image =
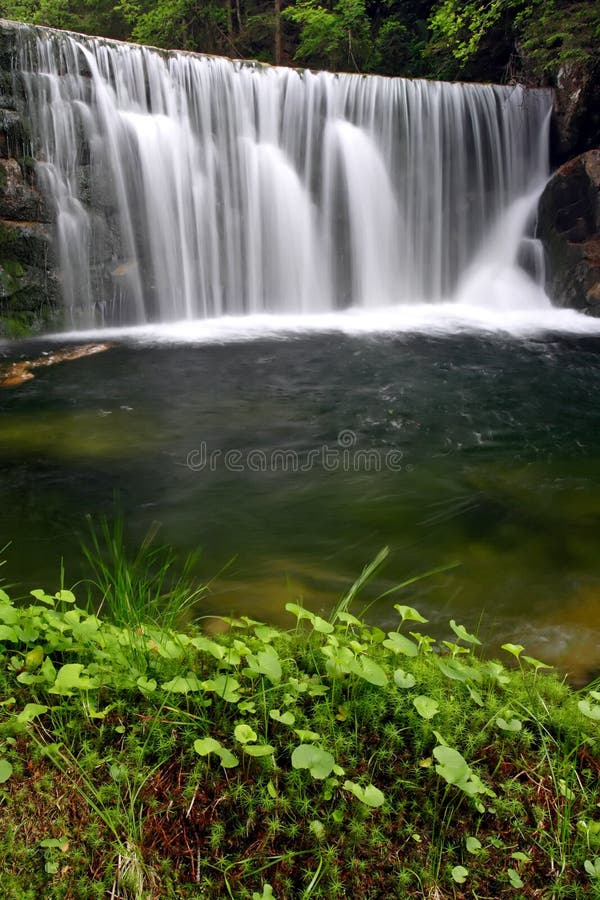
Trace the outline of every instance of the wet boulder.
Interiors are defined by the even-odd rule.
[[[557,305],[576,309],[600,317],[600,148],[589,151],[562,165],[549,181],[540,199],[538,219],[538,235],[544,245],[547,261],[547,278],[546,289],[553,302]]]

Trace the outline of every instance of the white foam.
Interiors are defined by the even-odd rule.
[[[312,334],[338,333],[349,335],[382,335],[423,334],[444,336],[465,333],[493,334],[518,339],[525,339],[547,333],[571,335],[600,335],[600,319],[591,318],[575,311],[552,307],[547,301],[542,305],[543,294],[536,297],[537,303],[528,307],[504,309],[502,304],[486,306],[463,302],[421,303],[365,310],[360,308],[321,314],[228,316],[211,319],[198,319],[130,327],[71,332],[53,336],[62,340],[120,340],[146,344],[200,344],[244,342],[265,339],[286,339]]]

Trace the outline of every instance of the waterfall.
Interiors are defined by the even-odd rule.
[[[504,267],[518,267],[529,225],[536,197],[545,179],[550,93],[512,86],[472,85],[292,70],[199,55],[176,53],[38,29],[21,29],[19,65],[27,94],[40,179],[55,210],[57,244],[65,304],[71,325],[127,324],[248,314],[326,312],[353,306],[376,307],[464,298],[479,260],[489,269],[498,253]]]

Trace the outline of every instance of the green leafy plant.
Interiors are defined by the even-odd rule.
[[[78,590],[34,591],[27,602],[13,602],[7,590],[0,591],[0,783],[3,800],[0,834],[8,874],[26,899],[29,882],[40,896],[93,896],[87,859],[93,858],[103,890],[130,897],[162,891],[177,896],[196,889],[209,900],[227,896],[302,896],[343,898],[346,894],[391,896],[433,885],[450,896],[461,888],[482,896],[537,887],[553,864],[559,890],[575,895],[597,877],[599,791],[596,774],[600,749],[595,708],[600,699],[595,685],[578,694],[516,644],[510,646],[513,667],[482,657],[478,637],[452,620],[453,641],[441,641],[421,632],[382,631],[351,610],[360,588],[386,557],[382,553],[345,595],[329,617],[289,603],[293,626],[289,631],[242,617],[228,619],[223,633],[205,634],[188,618],[185,627],[167,606],[162,622],[158,600],[147,620],[137,605],[131,625],[123,621],[127,605],[119,600],[96,611],[77,602]],[[34,838],[44,861],[35,872],[16,825],[43,801],[44,820],[57,825]],[[401,630],[426,618],[408,605],[397,604]],[[69,795],[74,818],[61,814],[57,798]],[[123,566],[110,589],[129,589]]]

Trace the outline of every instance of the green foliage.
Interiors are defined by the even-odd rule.
[[[557,69],[567,63],[577,63],[588,62],[597,58],[597,50],[600,40],[600,5],[594,0],[579,0],[579,2],[565,2],[565,0],[546,0],[546,2],[528,3],[516,18],[515,25],[521,40],[521,52],[525,65],[538,73],[556,73]]]
[[[4,0],[2,14],[7,18],[64,29],[122,39],[126,38],[128,34],[127,24],[114,0]]]
[[[291,761],[293,768],[298,769],[308,769],[313,778],[321,780],[327,778],[333,771],[335,764],[335,760],[332,754],[312,744],[302,744],[295,748],[292,754]]]
[[[440,75],[455,76],[490,64],[489,56],[501,46],[504,63],[508,75],[521,73],[540,79],[547,75],[556,74],[559,68],[567,62],[583,62],[593,58],[600,36],[600,7],[595,0],[494,0],[484,4],[459,0],[440,0],[433,8],[429,21],[432,36],[426,51]]]
[[[343,784],[343,788],[351,793],[358,799],[367,806],[373,808],[379,808],[384,804],[385,798],[384,793],[373,785],[369,784],[364,787],[347,779]]]
[[[228,24],[224,4],[208,3],[201,3],[196,0],[160,0],[157,4],[136,0],[123,0],[116,8],[131,26],[131,39],[140,43],[167,48],[198,50],[212,50],[219,46],[219,34],[225,31]]]
[[[197,603],[206,590],[205,586],[198,586],[193,576],[198,554],[191,554],[185,560],[178,575],[174,575],[176,557],[171,548],[157,543],[157,528],[150,529],[136,552],[131,555],[127,549],[122,521],[118,516],[112,528],[106,520],[102,520],[98,529],[90,524],[90,536],[82,551],[93,573],[87,582],[91,602],[105,609],[113,623],[131,626],[137,623],[155,620],[172,626],[186,615],[187,611]]]
[[[470,797],[474,797],[478,794],[486,794],[490,796],[494,796],[493,792],[485,786],[478,775],[474,773],[462,755],[454,748],[443,745],[439,745],[433,749],[433,754],[438,763],[435,768],[438,774],[450,785],[454,785]],[[484,806],[479,804],[480,811],[484,812]]]
[[[195,740],[194,745],[194,750],[201,756],[207,756],[213,753],[219,757],[220,763],[224,768],[231,768],[237,766],[239,762],[238,758],[233,755],[229,750],[213,738],[207,737],[208,738]]]
[[[93,858],[99,882],[122,896],[271,896],[343,897],[407,895],[418,884],[432,885],[449,897],[463,884],[477,896],[501,896],[524,885],[543,892],[551,869],[557,896],[578,896],[598,876],[600,791],[596,776],[600,746],[596,711],[600,697],[593,687],[578,696],[515,644],[508,652],[513,668],[481,658],[478,639],[461,624],[449,623],[457,642],[437,641],[425,634],[384,633],[349,611],[352,589],[328,620],[296,604],[287,605],[295,624],[289,632],[247,619],[227,620],[228,631],[210,636],[180,622],[167,605],[161,622],[158,598],[165,596],[163,557],[149,544],[134,568],[150,599],[157,598],[145,620],[140,599],[131,605],[133,624],[126,623],[128,605],[117,596],[98,613],[77,604],[76,592],[34,590],[29,601],[17,603],[0,590],[0,774],[4,804],[0,816],[0,847],[17,896],[93,897],[88,859]],[[113,575],[102,569],[105,592],[140,592],[131,565],[116,560]],[[26,820],[39,850],[36,856],[20,843],[18,823]],[[402,629],[425,620],[415,609],[398,607]],[[56,810],[56,797],[71,796],[72,820]],[[105,547],[99,543],[103,566],[108,566]]]
[[[473,57],[480,47],[484,35],[497,25],[507,9],[515,6],[515,0],[492,0],[484,5],[478,2],[462,2],[462,0],[443,0],[435,9],[430,19],[430,24],[434,38],[447,42],[455,59],[462,63]]]
[[[368,71],[373,68],[372,56],[373,50],[365,4],[365,0],[337,0],[332,9],[317,0],[298,0],[295,4],[289,6],[284,14],[289,20],[299,26],[299,42],[294,57],[298,62],[308,65],[334,69],[346,69],[352,71]]]
[[[283,53],[282,62],[321,68],[400,75],[495,80],[517,76],[538,80],[556,75],[559,67],[568,62],[583,62],[593,58],[600,38],[600,8],[596,0],[467,0],[273,0],[100,0],[4,0],[3,15],[14,19],[139,42],[165,48],[184,49],[273,62],[277,45]]]

